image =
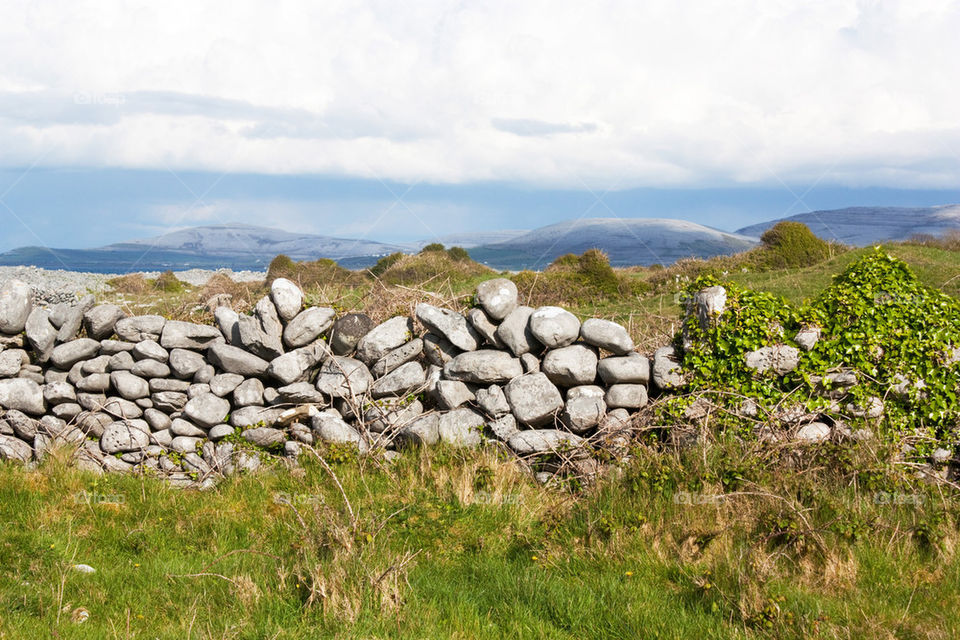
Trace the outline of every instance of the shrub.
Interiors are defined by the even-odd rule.
[[[761,237],[763,249],[759,256],[760,262],[766,268],[778,269],[811,266],[829,257],[830,247],[828,243],[818,237],[803,223],[788,221],[783,221],[778,223],[764,233]]]
[[[172,271],[168,270],[159,275],[152,283],[152,288],[157,291],[161,291],[167,293],[178,293],[184,291],[184,283],[177,278]]]
[[[401,252],[396,252],[379,259],[375,265],[369,269],[370,274],[378,278],[382,277],[385,272],[391,267],[404,257],[405,254]]]
[[[457,247],[452,247],[447,250],[447,255],[453,260],[459,262],[470,260],[470,256],[466,249],[456,246]]]
[[[422,248],[420,252],[422,254],[432,252],[441,252],[445,251],[444,245],[440,243],[430,243]]]
[[[599,249],[590,249],[580,256],[566,254],[555,259],[547,269],[540,273],[525,271],[512,277],[523,298],[531,305],[560,304],[589,305],[601,300],[630,298],[644,293],[648,287],[641,281],[617,272],[610,266],[608,256]]]
[[[271,262],[268,268],[268,274],[267,279],[271,281],[279,277],[288,277],[294,273],[296,268],[295,263],[289,256],[282,254],[278,254]]]

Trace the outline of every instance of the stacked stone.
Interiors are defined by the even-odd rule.
[[[12,281],[0,295],[0,447],[0,457],[38,461],[56,440],[75,444],[80,463],[91,468],[121,471],[145,468],[169,474],[208,476],[256,467],[260,460],[253,448],[296,456],[304,443],[350,443],[363,451],[442,442],[457,446],[476,446],[486,438],[500,440],[521,456],[570,451],[597,433],[623,428],[632,413],[646,405],[651,379],[666,390],[683,382],[672,352],[657,352],[654,363],[636,351],[626,328],[607,320],[580,319],[560,307],[530,308],[519,304],[516,286],[506,278],[486,281],[477,288],[477,305],[465,315],[424,303],[416,305],[414,318],[399,316],[377,325],[365,314],[353,313],[337,318],[332,308],[304,308],[302,291],[290,281],[278,278],[248,316],[223,306],[214,309],[215,326],[169,320],[157,315],[127,316],[121,308],[86,298],[75,305],[34,306],[28,286]]]

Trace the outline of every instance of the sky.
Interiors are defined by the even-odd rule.
[[[956,60],[960,59],[960,1],[757,0],[608,2],[539,1],[297,2],[15,2],[0,2],[0,251],[25,244],[80,248],[153,235],[189,225],[241,222],[323,234],[397,241],[433,238],[462,231],[527,228],[578,217],[680,217],[728,230],[794,213],[853,205],[928,205],[960,202],[960,96]]]

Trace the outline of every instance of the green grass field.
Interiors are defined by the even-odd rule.
[[[873,638],[946,639],[960,637],[959,495],[951,483],[923,483],[897,450],[876,442],[798,448],[708,436],[708,445],[677,453],[652,438],[633,443],[629,458],[593,482],[541,487],[504,451],[491,444],[478,451],[410,450],[391,463],[334,449],[303,454],[297,468],[278,461],[255,475],[229,478],[207,492],[177,490],[149,476],[93,475],[69,467],[63,451],[33,470],[0,463],[0,638]],[[377,317],[408,308],[426,292],[439,302],[467,304],[480,275],[466,270],[460,278],[428,273],[426,283],[319,283],[306,289],[312,303],[367,309]],[[661,345],[677,327],[680,311],[673,294],[683,283],[619,298],[566,300],[577,314],[622,320],[646,349]],[[847,251],[812,267],[762,272],[729,272],[726,278],[801,303],[867,250]],[[886,249],[910,264],[923,283],[960,295],[960,253],[925,246],[895,245]],[[167,292],[149,289],[122,293],[129,308],[141,314],[153,310],[202,320],[208,312],[197,308],[214,289]],[[237,300],[262,296],[259,286],[222,284]],[[617,270],[623,282],[648,283],[656,270]],[[572,296],[570,284],[546,278],[543,285]],[[95,567],[95,574],[74,569],[80,563]]]

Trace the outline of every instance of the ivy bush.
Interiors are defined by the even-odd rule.
[[[905,436],[919,436],[924,451],[937,443],[951,445],[960,426],[960,406],[957,401],[960,384],[960,345],[960,301],[921,284],[906,264],[878,249],[850,265],[815,299],[797,310],[773,294],[754,291],[707,276],[700,277],[687,288],[688,300],[699,290],[719,284],[728,290],[725,312],[704,328],[693,314],[689,314],[675,340],[689,377],[688,390],[699,395],[707,393],[714,404],[728,408],[727,419],[719,415],[720,425],[735,425],[743,429],[743,420],[736,420],[736,411],[745,396],[755,400],[762,410],[797,402],[807,409],[850,419],[847,403],[863,408],[874,397],[884,401],[884,414],[879,423],[883,436],[896,441]],[[810,352],[801,351],[798,369],[782,377],[772,372],[760,374],[746,367],[745,354],[765,346],[791,345],[798,330],[809,325],[821,328],[821,338]],[[838,404],[824,394],[824,376],[843,370],[855,373],[858,382]],[[665,401],[662,411],[676,419],[690,403],[692,395]]]

